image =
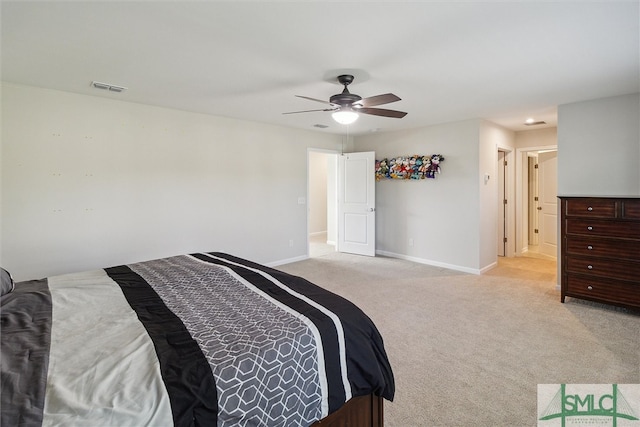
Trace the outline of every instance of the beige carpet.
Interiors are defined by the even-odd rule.
[[[280,266],[281,270],[304,277],[351,300],[372,318],[383,335],[396,380],[396,396],[393,402],[385,402],[385,426],[390,427],[430,426],[537,426],[537,385],[549,383],[640,383],[640,314],[569,298],[565,304],[561,304],[556,286],[556,263],[545,259],[521,258],[501,259],[497,268],[481,276],[467,274],[386,257],[370,258],[322,250],[319,256],[303,261]]]

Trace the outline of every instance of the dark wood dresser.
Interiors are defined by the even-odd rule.
[[[561,301],[564,302],[566,296],[640,309],[640,198],[618,197],[560,197],[561,205]]]

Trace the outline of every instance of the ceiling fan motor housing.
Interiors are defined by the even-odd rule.
[[[341,75],[337,78],[340,84],[345,85],[342,93],[331,96],[330,103],[338,105],[342,107],[349,106],[354,103],[361,100],[362,98],[360,95],[352,94],[348,91],[347,87],[355,78],[351,75]]]
[[[361,100],[362,98],[360,95],[352,94],[347,91],[345,94],[345,92],[331,96],[330,103],[339,105],[343,107],[345,106],[349,106],[354,103]]]

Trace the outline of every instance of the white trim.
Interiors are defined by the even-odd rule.
[[[279,260],[263,264],[269,267],[275,267],[281,265],[297,262],[309,259],[308,253],[300,256],[286,259]]]
[[[485,268],[480,269],[480,274],[483,274],[489,271],[498,266],[498,262],[497,261],[493,263],[490,264],[490,265],[483,267]]]
[[[445,268],[472,274],[479,275],[483,272],[494,267],[496,263],[492,264],[488,267],[481,270],[479,269],[474,269],[457,265],[450,264],[421,258],[413,257],[401,254],[379,250],[375,253],[384,256],[406,260],[422,264]]]
[[[513,257],[517,253],[516,244],[516,213],[517,205],[516,172],[515,151],[513,147],[496,144],[496,157],[499,150],[505,153],[504,159],[507,163],[505,174],[505,197],[507,201],[505,229],[505,236],[507,239],[507,243],[505,246],[505,257]],[[497,171],[494,175],[498,176]],[[496,181],[496,186],[499,185]]]

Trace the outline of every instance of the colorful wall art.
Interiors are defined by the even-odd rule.
[[[435,178],[440,172],[440,163],[445,160],[443,156],[438,153],[433,155],[415,155],[407,157],[397,157],[389,159],[385,158],[381,160],[376,160],[375,169],[376,167],[376,180],[389,179],[401,179],[405,180],[409,179],[416,180],[428,178]]]

